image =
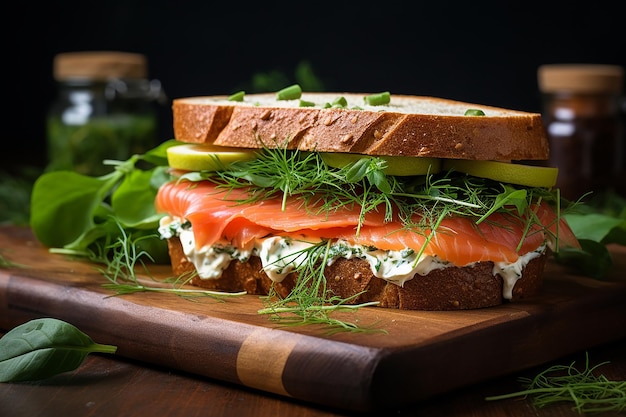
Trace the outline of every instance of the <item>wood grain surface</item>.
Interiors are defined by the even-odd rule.
[[[322,406],[229,383],[121,357],[117,355],[89,355],[79,369],[40,381],[24,383],[0,384],[0,416],[21,417],[65,417],[72,416],[107,417],[144,417],[149,416],[192,417],[230,416],[245,417],[368,417],[392,416],[397,417],[581,417],[570,402],[560,402],[541,408],[534,406],[532,396],[486,402],[485,397],[520,391],[519,377],[533,377],[551,365],[563,365],[575,363],[577,367],[584,366],[587,350],[558,360],[523,372],[496,378],[406,405],[393,405],[383,411],[359,412]],[[598,370],[610,380],[626,380],[626,337],[618,341],[591,349],[588,354],[592,366],[602,364]],[[589,414],[595,417],[623,417],[624,413],[609,413]]]
[[[257,296],[248,295],[225,301],[191,301],[170,295],[147,293],[117,296],[101,287],[106,280],[93,264],[51,254],[36,241],[27,228],[0,227],[0,248],[3,257],[20,266],[0,270],[0,328],[6,330],[35,317],[55,317],[74,324],[98,342],[117,345],[119,356],[316,404],[358,411],[369,411],[411,403],[492,378],[527,369],[582,350],[626,337],[626,283],[620,280],[623,269],[610,281],[599,281],[575,275],[551,263],[548,269],[542,294],[532,300],[479,310],[446,312],[397,311],[373,307],[343,317],[382,329],[387,333],[327,335],[322,327],[281,328],[257,311],[263,306]],[[150,269],[156,277],[168,277],[169,267],[163,266]],[[623,266],[626,253],[617,248],[617,259]]]

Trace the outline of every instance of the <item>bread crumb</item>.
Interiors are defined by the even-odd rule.
[[[260,115],[260,119],[263,120],[268,120],[271,116],[271,112],[269,109],[265,111]]]
[[[358,115],[354,115],[351,119],[350,121],[352,124],[356,124],[358,120]]]
[[[324,125],[329,126],[333,123],[333,121],[331,116],[329,116],[325,119],[324,124]]]

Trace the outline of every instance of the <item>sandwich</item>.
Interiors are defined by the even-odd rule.
[[[304,288],[322,296],[323,304],[363,305],[410,310],[456,310],[485,308],[532,297],[540,291],[545,264],[550,254],[565,246],[579,247],[577,240],[560,214],[565,204],[555,186],[558,170],[543,164],[550,154],[546,134],[539,114],[427,96],[345,93],[305,93],[296,85],[277,92],[177,98],[172,103],[175,146],[166,149],[171,180],[159,187],[155,202],[156,211],[162,215],[158,234],[167,241],[173,271],[178,275],[189,274],[192,285],[222,291],[239,291],[301,303],[294,295]]]

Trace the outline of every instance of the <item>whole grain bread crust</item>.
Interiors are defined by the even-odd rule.
[[[424,276],[416,275],[413,279],[406,281],[402,287],[374,276],[371,271],[368,263],[364,260],[339,258],[325,270],[328,288],[336,295],[344,299],[363,293],[350,301],[351,304],[375,301],[379,302],[378,306],[406,310],[436,310],[441,311],[475,309],[496,306],[510,301],[514,302],[537,294],[542,286],[544,268],[547,258],[547,252],[541,256],[533,259],[522,269],[522,276],[514,286],[511,300],[506,300],[503,296],[503,279],[498,275],[493,275],[493,262],[482,262],[466,267],[451,267],[435,270]],[[192,285],[208,289],[232,292],[245,291],[249,294],[267,295],[272,285],[272,281],[262,270],[262,266],[258,257],[251,257],[248,262],[233,261],[219,279],[201,279],[197,275],[193,275]],[[175,237],[167,240],[173,271],[177,275],[194,274],[195,266],[185,258],[179,239]],[[290,274],[281,283],[274,283],[274,290],[283,297],[287,296],[295,284],[296,274]]]
[[[193,97],[175,99],[172,104],[174,137],[182,142],[258,149],[262,147],[285,147],[308,151],[360,153],[361,154],[483,160],[546,160],[549,156],[548,141],[540,114],[424,96],[392,95],[390,105],[363,109],[347,108],[325,108],[321,105],[310,107],[299,107],[275,100],[275,95],[263,94],[246,95],[246,102],[227,101],[225,96]],[[322,104],[340,96],[361,104],[366,94],[348,93],[308,93],[303,99]],[[485,116],[464,116],[467,109],[481,109]]]

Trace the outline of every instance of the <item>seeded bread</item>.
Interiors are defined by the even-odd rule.
[[[174,133],[177,140],[189,143],[209,143],[222,146],[250,148],[283,146],[307,151],[346,152],[370,155],[381,155],[483,160],[547,160],[549,155],[548,142],[540,114],[524,112],[433,97],[398,95],[392,95],[389,105],[377,106],[364,105],[365,94],[349,93],[304,93],[301,99],[316,104],[312,107],[300,107],[300,100],[277,100],[275,94],[247,94],[242,102],[228,101],[226,96],[191,97],[175,99],[172,104]],[[340,96],[349,102],[345,108],[324,108],[325,104],[334,102]],[[464,116],[467,109],[478,109],[484,111],[485,116]]]
[[[374,301],[379,301],[378,306],[406,310],[438,310],[442,311],[486,308],[509,302],[503,298],[503,279],[498,275],[493,275],[493,262],[482,262],[466,267],[452,267],[435,270],[424,276],[417,274],[401,287],[373,275],[367,262],[363,260],[339,258],[326,269],[327,287],[336,295],[345,299],[365,290],[361,296],[352,300],[352,304]],[[266,295],[273,281],[262,271],[262,266],[258,257],[251,257],[248,262],[233,261],[219,279],[204,279],[194,276],[191,283],[196,286],[214,290],[236,292],[245,290],[249,294]],[[514,286],[511,301],[515,302],[539,293],[543,279],[542,275],[547,258],[547,252],[541,256],[533,259],[522,269],[522,276]],[[195,267],[185,258],[179,238],[172,238],[167,241],[174,274],[179,275],[194,273]],[[275,284],[275,290],[283,297],[288,295],[295,283],[296,275],[291,273],[280,283]]]

